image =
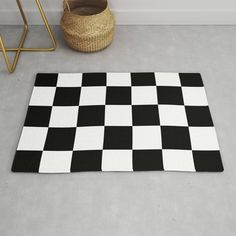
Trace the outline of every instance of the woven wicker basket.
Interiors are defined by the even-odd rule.
[[[62,28],[65,40],[70,47],[76,50],[84,52],[93,52],[101,50],[105,48],[110,45],[114,37],[115,19],[108,6],[107,0],[64,0],[64,14],[61,20],[61,28]]]

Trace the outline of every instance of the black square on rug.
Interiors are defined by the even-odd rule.
[[[168,73],[80,73],[38,74],[36,79],[24,125],[12,166],[12,172],[61,173],[67,173],[85,171],[159,171],[222,172],[223,167],[217,137],[209,108],[201,75],[197,73]]]

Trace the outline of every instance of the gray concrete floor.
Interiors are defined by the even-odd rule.
[[[12,76],[7,73],[1,56],[0,59],[0,235],[6,236],[71,235],[89,236],[98,235],[126,236],[161,235],[165,236],[174,235],[209,236],[236,235],[236,181],[236,106],[236,26],[220,27],[183,26],[175,27],[170,26],[150,27],[136,26],[134,27],[118,27],[114,43],[104,51],[92,54],[77,53],[67,48],[62,41],[60,32],[58,28],[54,28],[55,34],[58,41],[58,50],[53,53],[22,53],[16,72]],[[62,175],[16,174],[10,171],[12,161],[24,120],[36,72],[91,72],[93,71],[153,71],[176,72],[198,72],[202,74],[212,114],[220,143],[225,171],[221,173],[186,173],[164,172],[128,173],[81,173]],[[39,27],[32,27],[26,45],[48,45],[47,34]],[[19,28],[15,27],[16,31],[0,26],[1,33],[10,47],[16,44],[15,36],[20,33]]]

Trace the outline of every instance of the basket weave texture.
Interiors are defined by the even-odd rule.
[[[64,37],[65,40],[70,47],[76,50],[84,52],[93,52],[101,50],[107,47],[113,41],[115,25],[115,20],[113,15],[110,10],[106,1],[103,1],[103,5],[101,7],[101,2],[93,1],[93,5],[87,5],[89,0],[85,1],[67,2],[61,22],[61,27],[63,31]]]

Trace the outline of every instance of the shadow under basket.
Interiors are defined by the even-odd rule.
[[[63,31],[64,38],[69,47],[76,50],[83,52],[95,52],[103,49],[110,45],[113,40],[115,28],[115,19],[109,8],[106,0],[64,0],[64,12],[63,16],[61,20],[61,27]]]

